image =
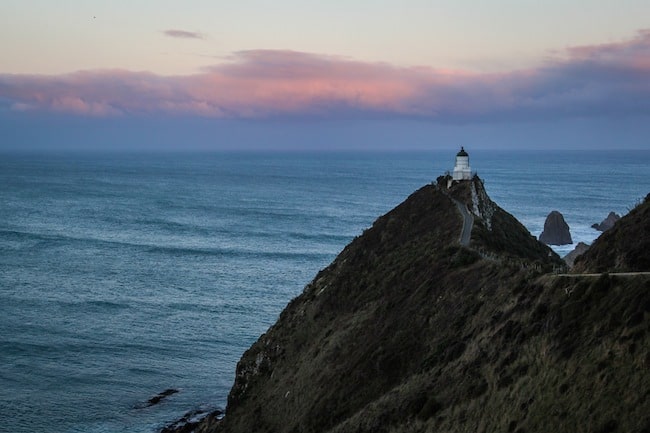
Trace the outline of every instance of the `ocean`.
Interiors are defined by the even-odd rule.
[[[285,305],[357,235],[414,191],[453,167],[455,152],[434,151],[426,153],[29,153],[0,154],[0,389],[0,432],[154,432],[191,410],[224,408],[239,356],[274,322]],[[553,210],[563,212],[575,242],[591,242],[600,234],[589,226],[604,219],[611,210],[623,215],[650,192],[650,151],[493,151],[469,149],[471,168],[479,173],[491,198],[521,221],[536,237],[541,233],[546,215]],[[145,407],[148,399],[168,388],[180,390],[155,406]],[[554,248],[563,256],[572,246]]]

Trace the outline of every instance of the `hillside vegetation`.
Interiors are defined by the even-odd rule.
[[[564,264],[548,247],[536,241],[517,220],[490,200],[478,178],[451,186],[429,185],[420,189],[358,237],[285,308],[277,322],[240,358],[224,420],[209,416],[196,429],[200,432],[545,432],[650,432],[650,346],[647,317],[650,312],[650,279],[646,276],[571,277],[554,275]],[[628,235],[638,241],[631,246],[647,244],[647,202],[625,217],[582,258],[583,270],[606,269],[642,269],[649,251],[626,250]],[[460,200],[475,214],[470,247],[462,247],[458,242],[463,219],[452,199]],[[606,251],[613,246],[623,261],[604,259]]]

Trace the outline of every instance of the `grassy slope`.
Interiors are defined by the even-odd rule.
[[[495,212],[492,232],[478,221],[471,242],[510,260],[483,260],[476,252],[456,245],[462,220],[450,198],[431,185],[416,192],[350,244],[284,311],[276,324],[245,353],[239,364],[224,423],[205,423],[200,431],[253,432],[289,432],[542,431],[649,431],[650,347],[647,316],[650,309],[650,283],[646,277],[565,278],[543,275],[538,269],[555,264],[556,257],[550,257],[506,211]],[[454,191],[456,197],[467,199],[467,191]],[[538,267],[523,266],[529,261],[543,264]]]

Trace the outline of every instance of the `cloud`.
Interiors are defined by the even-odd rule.
[[[202,33],[182,30],[176,29],[168,29],[163,31],[163,34],[169,37],[185,39],[206,39]]]
[[[352,116],[367,118],[381,116],[413,118],[452,122],[606,116],[650,115],[650,31],[642,31],[630,40],[609,44],[574,47],[555,53],[536,68],[500,73],[485,74],[427,67],[399,67],[385,63],[368,63],[341,57],[282,50],[253,50],[234,53],[227,63],[216,65],[197,74],[184,76],[162,76],[151,73],[116,70],[95,70],[55,76],[0,75],[0,102],[7,101],[10,108],[17,111],[50,111],[92,116],[132,116],[160,114],[222,118],[282,118],[287,117],[344,118]]]

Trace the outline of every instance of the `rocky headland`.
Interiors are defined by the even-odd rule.
[[[224,418],[211,415],[192,428],[197,432],[340,432],[539,432],[560,431],[591,432],[649,432],[650,424],[650,331],[647,318],[650,313],[650,279],[644,274],[614,275],[619,270],[650,270],[650,204],[648,200],[626,216],[577,259],[581,270],[605,273],[593,275],[566,274],[566,265],[555,253],[529,233],[516,219],[490,200],[479,177],[446,188],[446,183],[424,186],[354,239],[282,312],[277,322],[241,356]],[[461,234],[467,220],[455,202],[460,202],[473,214],[469,245],[461,245]]]

